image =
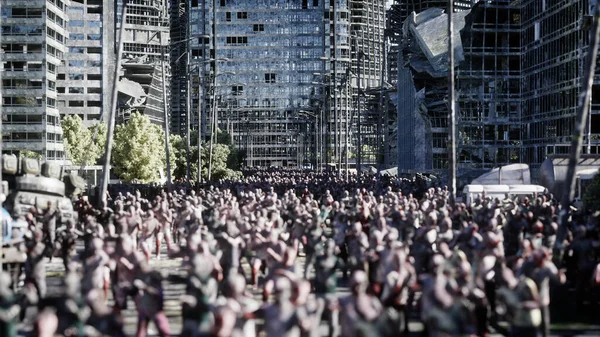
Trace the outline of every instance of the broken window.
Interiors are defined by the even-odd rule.
[[[273,73],[266,73],[265,76],[265,83],[275,83],[276,81],[276,75]]]

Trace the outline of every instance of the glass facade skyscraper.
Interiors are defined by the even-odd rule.
[[[289,0],[220,0],[202,1],[190,0],[188,4],[189,31],[192,78],[192,111],[202,111],[201,126],[206,137],[211,133],[209,127],[216,119],[219,128],[232,134],[235,146],[245,151],[247,166],[299,166],[306,162],[338,162],[349,150],[343,145],[354,140],[347,136],[355,129],[352,125],[353,94],[356,87],[356,62],[352,62],[352,40],[358,38],[359,45],[370,57],[363,60],[363,87],[379,86],[383,51],[384,0]],[[198,125],[197,114],[193,124]],[[215,119],[212,112],[218,111]]]
[[[267,0],[261,1],[217,0],[213,1],[191,1],[190,13],[191,27],[190,37],[196,37],[190,44],[193,60],[201,69],[202,83],[200,93],[205,95],[195,103],[204,104],[208,117],[203,124],[212,119],[212,112],[215,107],[218,112],[217,119],[221,129],[226,129],[232,133],[235,146],[246,151],[246,166],[294,166],[309,158],[310,149],[315,144],[314,129],[316,116],[320,114],[319,101],[323,95],[323,74],[331,69],[328,60],[330,53],[329,25],[324,20],[324,0],[296,1]],[[339,31],[347,32],[347,26]]]

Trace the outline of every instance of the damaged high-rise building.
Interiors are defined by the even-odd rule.
[[[578,104],[584,59],[589,41],[592,7],[589,1],[554,2],[543,0],[517,1],[498,0],[477,2],[466,16],[455,14],[456,24],[463,26],[455,40],[457,48],[456,53],[457,147],[459,175],[470,171],[483,170],[512,163],[528,163],[535,170],[549,155],[568,153]],[[416,169],[428,168],[444,171],[447,167],[447,128],[448,115],[446,74],[432,75],[434,50],[427,45],[427,34],[419,34],[420,26],[434,20],[441,20],[433,39],[438,39],[440,51],[447,48],[447,22],[441,9],[436,15],[430,10],[408,17],[403,23],[401,51],[402,57],[398,71],[399,91],[404,99],[414,98],[399,106],[399,118],[405,118],[416,127],[404,130],[415,137],[424,133],[432,137],[423,142],[422,136],[403,148],[412,161],[400,163],[399,168]],[[600,88],[594,83],[591,109],[592,113],[586,129],[584,153],[598,153],[598,142],[600,106]],[[428,97],[435,97],[440,109],[433,109]],[[427,80],[423,86],[418,85],[424,76]],[[429,81],[429,77],[436,77],[438,81]]]
[[[215,120],[220,129],[230,131],[235,146],[246,152],[245,164],[249,166],[299,166],[306,162],[343,164],[342,159],[354,152],[356,114],[357,63],[353,61],[353,43],[367,56],[361,61],[362,88],[373,88],[380,85],[383,61],[383,33],[385,21],[385,0],[255,0],[251,1],[229,0],[195,1],[191,0],[188,9],[191,62],[187,70],[191,83],[191,123],[194,128],[202,127],[204,137],[210,134],[209,124]],[[173,95],[182,94],[185,90],[177,90]]]
[[[161,124],[165,117],[163,94],[163,67],[165,72],[167,94],[169,90],[168,82],[170,78],[169,66],[170,58],[170,2],[166,0],[115,0],[115,15],[116,19],[115,32],[115,43],[119,43],[120,26],[124,23],[123,50],[121,65],[122,71],[119,81],[119,98],[117,106],[117,115],[118,121],[126,121],[132,112],[137,111],[148,117],[154,123]],[[124,3],[127,3],[125,20],[121,17]]]

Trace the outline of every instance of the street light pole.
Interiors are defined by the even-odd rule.
[[[198,65],[198,123],[198,184],[202,183],[202,113],[205,109],[205,86],[201,86],[202,81],[201,74],[202,68]],[[200,93],[200,88],[202,88],[202,96]]]
[[[169,129],[167,93],[166,80],[166,69],[165,54],[164,50],[165,46],[163,45],[161,48],[161,62],[162,92],[163,90],[162,98],[163,96],[164,121],[163,125],[165,130],[165,149],[166,155],[167,177],[167,190],[171,192],[172,184],[171,176],[170,153],[170,140],[169,142],[170,134]]]
[[[186,101],[186,164],[186,175],[187,183],[191,188],[191,157],[190,155],[191,139],[191,83],[190,79],[191,71],[190,67],[191,61],[189,43],[188,39],[187,58],[186,74],[187,72],[186,81],[187,88],[186,89],[187,94]],[[189,27],[188,32],[189,34]]]
[[[361,170],[362,149],[361,146],[361,108],[362,104],[361,75],[361,59],[362,55],[358,48],[358,36],[356,36],[355,41],[355,48],[357,55],[357,61],[358,81],[357,85],[358,89],[357,104],[358,105],[357,110],[357,160],[356,164],[357,169],[357,173],[360,174]]]
[[[453,22],[454,0],[448,0],[448,44],[449,52],[448,50],[449,65],[448,80],[449,84],[448,91],[448,97],[450,113],[449,116],[449,131],[450,133],[449,138],[450,142],[449,157],[450,204],[454,206],[456,195],[456,123],[455,100],[455,94],[454,87],[455,83],[454,60],[454,46],[453,35],[454,31]]]
[[[121,24],[119,34],[119,43],[117,51],[117,57],[114,74],[112,96],[112,102],[107,131],[107,137],[105,145],[105,162],[103,163],[102,180],[100,191],[100,195],[98,199],[101,207],[106,205],[107,195],[107,187],[110,177],[110,164],[112,148],[115,123],[115,118],[117,106],[118,90],[119,75],[121,64],[123,48],[123,38],[125,29],[127,9],[127,0],[124,0],[121,17]]]
[[[218,63],[216,59],[217,57],[217,17],[216,12],[217,4],[217,0],[213,0],[213,37],[214,63],[213,83],[212,94],[212,100],[213,110],[212,108],[213,117],[211,121],[211,132],[210,139],[209,156],[208,179],[210,182],[212,174],[212,160],[213,154],[214,134],[213,130],[215,127],[216,116],[217,111],[216,98],[216,87],[217,67]]]

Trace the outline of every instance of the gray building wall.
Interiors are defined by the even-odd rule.
[[[57,83],[57,90],[59,94],[59,106],[61,115],[79,115],[86,125],[91,125],[103,119],[102,115],[109,111],[111,100],[112,79],[114,72],[114,50],[112,40],[114,32],[114,9],[110,1],[94,0],[73,0],[68,10],[69,23],[67,27],[69,38],[67,42],[68,51],[65,55],[64,64],[59,67],[59,79]]]
[[[67,50],[65,44],[67,40],[66,26],[68,22],[65,3],[59,0],[33,0],[29,1],[1,0],[2,40],[0,61],[3,65],[2,84],[3,152],[17,152],[25,150],[37,152],[43,159],[51,161],[64,161],[64,151],[57,98],[56,86],[58,69]]]

